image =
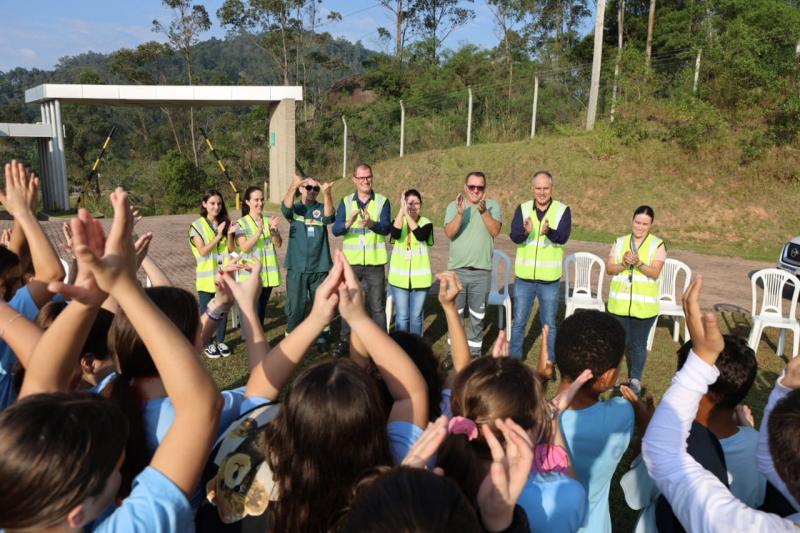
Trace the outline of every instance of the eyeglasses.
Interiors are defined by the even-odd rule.
[[[468,190],[472,191],[473,192],[478,191],[476,192],[481,192],[485,190],[485,186],[479,185],[467,185]]]
[[[354,179],[361,181],[372,180],[373,176],[371,175],[367,176],[354,176]]]
[[[305,188],[305,190],[309,192],[313,191],[318,192],[320,191],[320,187],[318,186],[307,185],[303,187]]]
[[[410,207],[418,207],[422,204],[419,202],[406,202],[406,205]]]

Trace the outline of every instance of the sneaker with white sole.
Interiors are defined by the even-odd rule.
[[[631,378],[633,379],[630,379],[629,386],[634,393],[635,393],[638,397],[641,393],[642,388],[640,380],[635,378]]]
[[[229,357],[232,353],[232,352],[229,346],[223,342],[219,342],[216,346],[219,352],[222,357]]]
[[[205,354],[208,358],[213,359],[218,359],[220,356],[220,352],[215,344],[211,343],[205,349]]]

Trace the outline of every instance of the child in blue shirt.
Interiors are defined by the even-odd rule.
[[[581,311],[565,319],[559,327],[556,339],[556,363],[561,376],[560,390],[566,390],[586,367],[592,371],[594,378],[581,388],[570,406],[561,416],[562,431],[572,459],[577,479],[582,483],[588,494],[589,510],[587,520],[582,531],[594,533],[610,533],[612,529],[608,502],[611,479],[630,442],[634,427],[634,412],[628,401],[619,397],[604,401],[599,396],[613,387],[618,375],[618,369],[625,347],[625,331],[610,315],[597,311]]]

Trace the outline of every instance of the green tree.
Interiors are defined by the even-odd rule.
[[[196,207],[198,196],[211,185],[208,177],[204,170],[199,167],[182,154],[175,151],[169,151],[159,160],[159,172],[163,186],[163,206],[168,213],[178,213],[188,211]]]
[[[443,43],[452,32],[452,31],[474,19],[475,15],[473,10],[462,6],[462,0],[416,0],[410,10],[414,16],[411,23],[414,30],[420,37],[423,45],[427,52],[427,56],[432,65],[439,65],[439,51]],[[470,4],[474,0],[464,0]]]

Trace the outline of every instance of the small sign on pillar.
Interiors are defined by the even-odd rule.
[[[270,132],[270,146],[277,146],[277,136],[276,132]]]

